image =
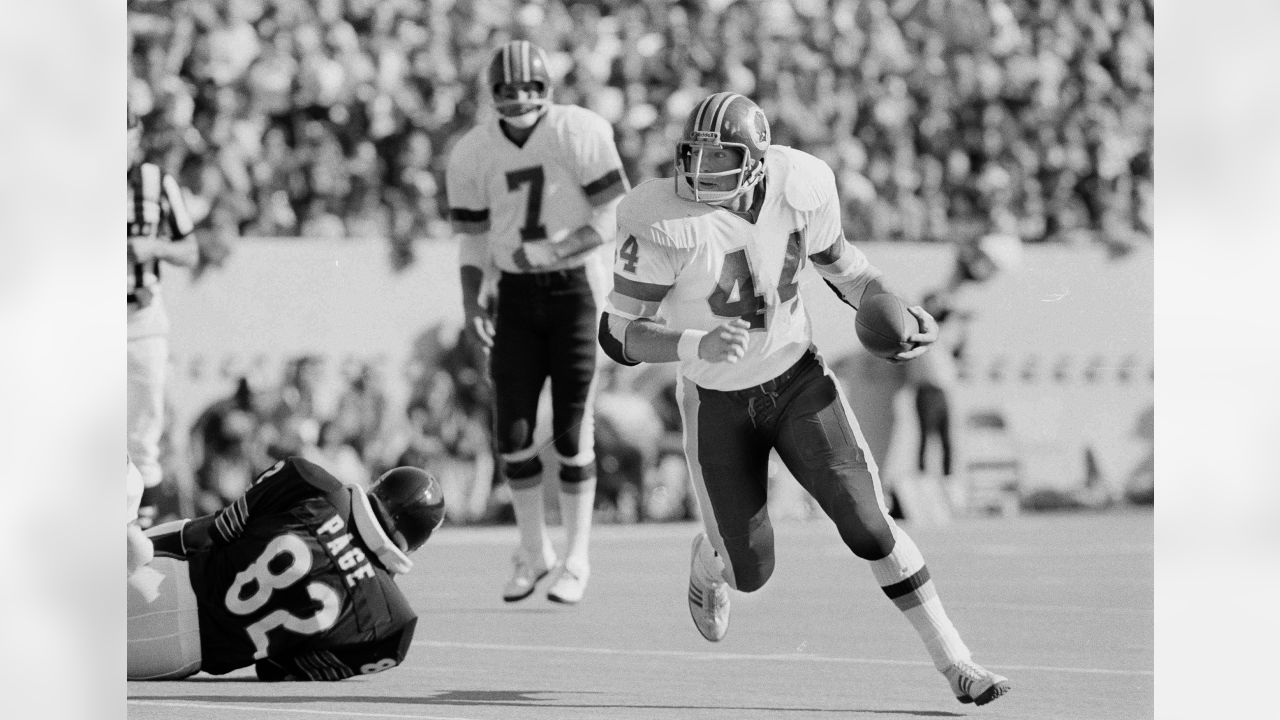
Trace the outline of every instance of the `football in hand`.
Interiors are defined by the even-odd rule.
[[[865,348],[875,356],[889,360],[899,353],[910,349],[915,345],[907,339],[919,331],[919,321],[898,297],[889,293],[879,293],[868,298],[856,312],[855,325],[857,337]]]

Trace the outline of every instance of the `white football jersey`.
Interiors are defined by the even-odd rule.
[[[503,134],[496,115],[480,123],[465,134],[450,154],[447,169],[447,193],[452,224],[456,232],[474,234],[487,233],[488,249],[494,264],[503,272],[522,272],[511,258],[522,242],[546,240],[558,242],[591,220],[593,209],[621,196],[629,188],[608,122],[592,111],[577,106],[552,104],[523,145],[519,147]],[[558,270],[582,265],[590,254],[568,259],[543,270]]]
[[[743,358],[735,364],[694,359],[681,361],[680,372],[699,386],[719,390],[737,390],[766,382],[792,366],[811,345],[810,320],[799,292],[799,274],[814,256],[844,242],[834,176],[828,165],[811,155],[782,145],[767,149],[764,193],[757,195],[758,216],[755,223],[727,209],[677,198],[673,177],[642,182],[619,205],[613,291],[609,294],[608,313],[631,319],[657,319],[673,329],[711,330],[737,316],[750,323],[749,344]],[[869,266],[864,255],[850,245],[843,260],[854,274]]]

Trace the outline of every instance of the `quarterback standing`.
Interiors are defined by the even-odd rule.
[[[299,457],[283,459],[260,475],[242,497],[216,514],[158,525],[147,533],[153,544],[153,560],[131,574],[128,581],[128,678],[132,680],[180,679],[201,671],[220,675],[252,664],[261,680],[340,680],[354,675],[375,673],[400,664],[409,649],[417,617],[391,576],[411,570],[409,555],[424,543],[444,518],[444,503],[439,484],[431,475],[413,466],[391,469],[367,490],[342,483],[318,465]]]
[[[460,236],[460,272],[467,333],[490,350],[490,366],[495,392],[495,432],[504,475],[511,488],[520,541],[502,598],[510,603],[530,596],[541,579],[552,573],[548,599],[573,605],[582,599],[590,575],[588,548],[596,482],[593,411],[597,357],[595,327],[608,280],[607,253],[598,251],[614,233],[617,201],[630,188],[607,121],[587,109],[550,102],[552,83],[543,49],[523,40],[506,43],[494,53],[487,69],[497,115],[484,118],[452,149],[447,165],[447,191],[452,225]],[[559,561],[546,529],[541,481],[543,471],[534,437],[539,397],[550,378],[554,448],[559,464],[559,500],[567,542]],[[481,297],[487,267],[498,271],[495,316],[491,318]]]
[[[870,564],[875,581],[911,623],[960,702],[985,704],[1009,691],[1008,680],[977,665],[943,608],[919,549],[887,513],[876,464],[839,386],[812,345],[810,319],[799,292],[798,273],[810,263],[845,302],[856,309],[869,296],[887,291],[878,271],[843,235],[834,175],[820,159],[791,148],[771,145],[767,118],[754,101],[726,91],[706,97],[692,110],[676,148],[675,177],[643,182],[621,202],[613,288],[599,327],[600,344],[612,358],[623,364],[679,361],[678,396],[683,419],[685,452],[706,530],[693,541],[688,602],[696,628],[709,640],[720,641],[729,626],[730,588],[749,593],[763,587],[774,570],[774,539],[766,504],[768,455],[772,448],[835,524],[847,548]],[[920,307],[910,309],[921,325],[912,348],[894,357],[898,363],[920,356],[937,338],[937,322]]]
[[[176,180],[156,165],[142,161],[140,120],[130,109],[128,116],[127,291],[128,314],[127,329],[127,431],[128,453],[141,475],[146,488],[153,488],[161,482],[159,447],[164,421],[164,392],[167,363],[169,321],[161,293],[160,279],[162,263],[186,267],[194,265],[199,257],[192,222]]]

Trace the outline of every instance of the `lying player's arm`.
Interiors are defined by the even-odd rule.
[[[621,363],[632,365],[641,362],[662,363],[696,358],[712,362],[724,362],[735,363],[742,358],[748,343],[748,323],[737,317],[710,331],[670,329],[650,319],[629,319],[606,311],[602,317],[601,330],[601,345],[612,358]]]
[[[494,331],[492,319],[481,298],[486,268],[491,264],[485,234],[462,234],[459,238],[459,259],[463,306],[465,318],[464,329],[471,338],[485,348],[492,347]]]
[[[341,490],[343,484],[316,464],[302,458],[291,457],[279,461],[270,468],[258,475],[245,493],[231,504],[213,514],[189,520],[176,521],[154,529],[177,525],[179,530],[177,537],[152,538],[159,552],[162,544],[165,550],[178,557],[231,543],[242,533],[250,518],[263,513],[272,513],[288,509],[305,500]]]

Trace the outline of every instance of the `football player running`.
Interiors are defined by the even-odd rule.
[[[183,679],[201,670],[216,675],[253,665],[260,680],[337,680],[384,671],[401,663],[409,650],[417,618],[392,576],[412,569],[409,555],[425,543],[444,518],[444,501],[438,481],[424,470],[403,466],[386,472],[367,490],[343,484],[320,466],[299,457],[282,460],[261,474],[239,500],[213,515],[165,523],[149,530],[155,558],[128,577],[128,679],[133,680]]]
[[[875,462],[840,387],[811,343],[810,319],[798,290],[798,273],[809,264],[855,310],[867,297],[888,291],[879,271],[843,234],[834,174],[824,162],[794,148],[772,145],[764,111],[743,95],[724,92],[707,96],[692,110],[676,148],[675,176],[640,183],[621,203],[613,288],[600,322],[599,339],[604,350],[620,364],[679,361],[678,396],[683,420],[685,452],[706,530],[693,540],[688,603],[696,627],[707,640],[719,641],[729,628],[730,588],[749,593],[763,587],[774,569],[774,537],[766,506],[768,456],[772,448],[836,525],[845,544],[857,556],[869,562],[875,581],[912,624],[959,701],[986,704],[1010,690],[1008,680],[979,666],[945,612],[919,549],[888,515]],[[937,323],[921,307],[910,308],[920,323],[911,348],[892,358],[899,363],[922,355],[937,338]]]
[[[447,162],[447,189],[451,220],[460,237],[460,272],[467,333],[488,349],[495,394],[496,436],[504,476],[509,483],[520,541],[502,598],[510,603],[531,596],[539,581],[551,574],[548,599],[570,605],[582,600],[590,573],[588,549],[596,483],[593,411],[598,350],[594,331],[608,283],[608,251],[597,251],[613,237],[617,201],[630,188],[607,121],[586,108],[551,103],[552,83],[544,50],[522,39],[503,45],[492,56],[487,75],[498,117],[485,117],[458,142]],[[541,482],[543,470],[534,436],[540,394],[549,377],[551,385],[552,433],[559,469],[559,501],[566,537],[565,553],[558,559],[546,528]],[[497,273],[496,317],[491,317],[481,296],[487,267]]]

